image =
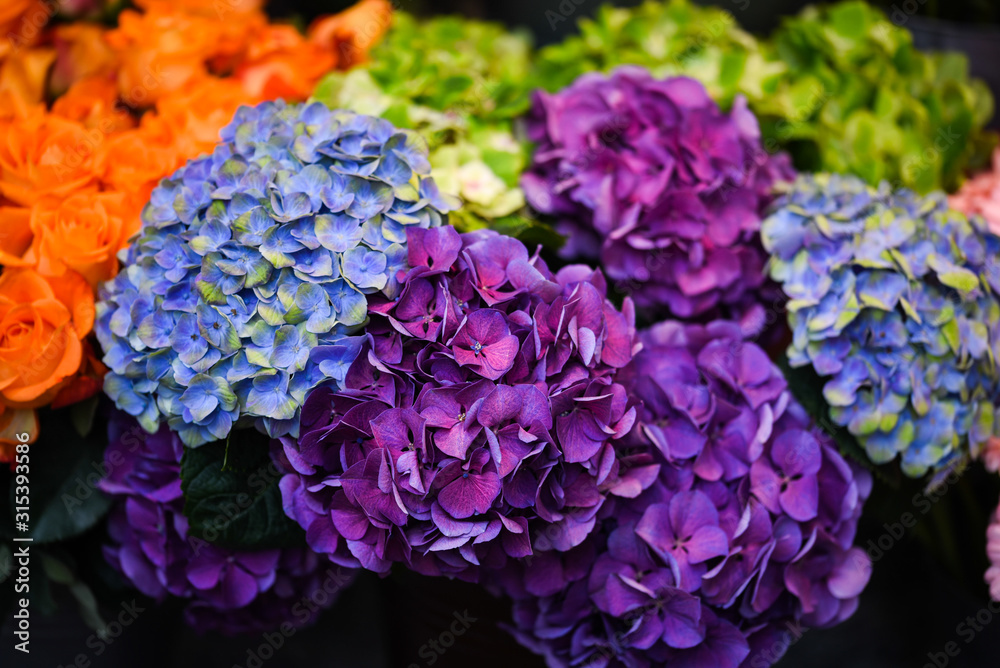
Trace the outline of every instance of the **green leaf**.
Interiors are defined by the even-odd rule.
[[[74,428],[79,436],[85,437],[90,433],[93,426],[96,411],[99,401],[99,396],[95,396],[72,405],[70,408],[70,415]]]
[[[278,483],[283,476],[270,459],[267,437],[251,429],[234,431],[229,442],[210,443],[196,449],[185,449],[181,465],[182,488],[185,498],[184,514],[188,517],[190,534],[207,542],[233,549],[266,549],[300,544],[303,538],[301,528],[284,514]]]
[[[534,246],[541,245],[547,251],[555,254],[565,243],[566,239],[549,225],[519,215],[515,214],[495,220],[489,227],[500,233],[518,238],[529,248],[529,252],[533,250]]]

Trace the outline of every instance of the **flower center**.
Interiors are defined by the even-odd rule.
[[[477,341],[473,342],[472,349],[472,350],[477,356],[481,352],[483,347],[481,343]]]

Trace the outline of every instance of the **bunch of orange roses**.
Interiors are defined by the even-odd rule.
[[[239,106],[277,98],[306,99],[322,74],[360,62],[391,22],[389,0],[364,0],[342,13],[317,19],[304,34],[291,25],[271,23],[261,9],[262,0],[134,0],[135,8],[122,11],[114,28],[91,22],[53,20],[62,5],[56,0],[9,0],[0,10],[0,112],[0,362],[0,461],[8,461],[17,433],[28,432],[34,440],[39,432],[35,408],[65,406],[92,396],[100,390],[104,369],[90,341],[97,287],[118,272],[117,254],[139,228],[142,208],[156,183],[195,156],[213,149],[219,132]]]

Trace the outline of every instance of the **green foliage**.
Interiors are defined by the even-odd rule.
[[[181,466],[182,488],[185,499],[184,513],[188,519],[190,535],[223,547],[237,549],[258,550],[296,545],[302,543],[302,530],[283,511],[279,483],[281,474],[269,458],[267,438],[251,430],[238,430],[235,435],[241,442],[232,448],[228,442],[214,442],[194,449],[185,448]]]
[[[527,79],[531,69],[532,47],[530,37],[520,32],[509,32],[499,24],[469,20],[454,16],[445,16],[422,21],[405,12],[394,14],[393,25],[383,41],[372,50],[368,68],[379,87],[390,96],[405,98],[411,103],[442,111],[458,109],[473,117],[487,121],[515,118],[527,110],[530,103]]]
[[[752,99],[760,99],[773,91],[785,67],[769,56],[766,46],[740,28],[731,13],[715,7],[701,7],[687,0],[674,0],[666,3],[648,0],[636,8],[616,8],[609,5],[602,6],[594,19],[580,20],[580,35],[571,36],[562,43],[543,48],[539,53],[536,71],[536,84],[550,91],[556,91],[568,85],[580,75],[589,71],[607,71],[620,65],[633,64],[645,67],[658,77],[685,75],[699,79],[722,106],[728,108],[736,94],[741,93]]]
[[[857,174],[873,185],[883,180],[924,193],[937,189],[953,190],[959,187],[964,171],[985,161],[994,139],[982,130],[994,112],[991,95],[981,81],[969,79],[967,58],[957,53],[925,54],[914,48],[911,33],[891,23],[883,12],[859,1],[851,0],[825,8],[809,7],[796,17],[787,19],[771,39],[778,58],[786,65],[788,73],[774,94],[751,105],[761,118],[765,134],[790,147],[799,169]]]

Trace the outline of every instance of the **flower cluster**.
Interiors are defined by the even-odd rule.
[[[803,171],[857,174],[874,186],[884,181],[925,194],[938,189],[954,190],[960,184],[965,172],[983,163],[995,139],[985,128],[993,113],[993,98],[984,81],[969,78],[967,56],[956,52],[924,53],[915,48],[911,33],[877,7],[855,0],[846,0],[825,6],[806,7],[798,16],[785,20],[769,40],[785,71],[778,79],[776,89],[761,97],[752,108],[762,120],[765,136],[790,147],[796,166]]]
[[[230,634],[258,632],[275,629],[285,623],[300,626],[311,623],[349,579],[349,574],[304,547],[248,551],[236,551],[218,547],[189,534],[183,511],[184,503],[181,490],[180,465],[183,445],[177,435],[165,426],[154,434],[148,434],[130,417],[116,410],[109,424],[109,443],[103,468],[108,472],[99,487],[116,498],[108,526],[110,542],[103,548],[107,561],[143,594],[160,601],[171,596],[189,600],[184,613],[190,624],[200,630],[215,630]]]
[[[193,161],[155,189],[143,214],[144,228],[129,250],[125,269],[103,288],[96,329],[110,370],[104,388],[119,407],[135,417],[152,433],[164,418],[190,447],[224,438],[239,418],[258,419],[260,427],[272,436],[297,432],[297,413],[309,390],[327,379],[341,382],[361,343],[348,335],[367,321],[367,296],[376,292],[395,298],[400,288],[396,275],[407,268],[406,228],[439,226],[448,207],[429,177],[425,149],[414,135],[397,130],[385,120],[330,109],[319,103],[296,106],[268,102],[253,108],[244,107],[222,133],[222,142],[213,154]]]
[[[484,230],[460,236],[451,226],[426,230],[408,229],[410,271],[396,302],[371,300],[366,344],[346,375],[341,392],[326,386],[312,391],[303,408],[300,438],[282,438],[287,459],[296,472],[280,481],[286,513],[305,528],[311,546],[340,564],[387,572],[392,562],[403,562],[418,572],[476,579],[479,564],[493,565],[532,553],[531,533],[542,526],[559,528],[557,549],[568,550],[586,539],[607,496],[623,486],[614,444],[632,428],[635,412],[614,375],[631,360],[635,341],[630,302],[619,312],[606,300],[603,276],[584,267],[570,266],[554,275],[517,240]]]
[[[770,202],[773,183],[791,175],[785,156],[770,157],[760,146],[758,125],[742,98],[737,99],[730,114],[723,114],[699,82],[688,78],[657,80],[641,68],[621,67],[608,76],[588,73],[558,94],[538,93],[528,124],[529,137],[537,144],[533,165],[521,180],[529,202],[538,211],[556,217],[557,229],[570,237],[563,253],[591,258],[599,256],[609,276],[642,307],[653,310],[665,307],[676,316],[685,318],[709,312],[721,305],[738,308],[763,286],[765,255],[756,240],[763,208]]]
[[[521,115],[529,106],[531,58],[531,37],[521,32],[511,32],[500,24],[447,16],[422,21],[405,12],[396,12],[393,17],[393,25],[381,42],[373,47],[370,62],[366,67],[378,84],[389,95],[406,98],[419,105],[438,110],[461,109],[473,117],[485,120],[512,119]]]
[[[586,72],[597,71],[607,72],[620,65],[633,64],[646,68],[656,77],[689,76],[702,82],[716,101],[727,109],[739,93],[753,102],[767,94],[784,72],[784,66],[770,55],[766,44],[740,28],[733,14],[719,7],[701,6],[689,0],[646,0],[635,7],[616,7],[611,4],[602,5],[593,18],[582,18],[578,23],[579,35],[572,34],[560,43],[549,45],[539,51],[534,74],[538,86],[552,92],[562,89]]]
[[[953,190],[959,186],[965,172],[982,164],[996,138],[984,129],[994,111],[991,93],[983,81],[969,78],[967,59],[961,53],[923,53],[915,48],[912,35],[878,8],[857,0],[807,7],[796,17],[787,18],[768,38],[758,39],[741,30],[732,14],[719,8],[699,8],[688,0],[649,0],[634,8],[604,8],[594,20],[582,19],[580,33],[538,52],[537,85],[556,92],[587,71],[605,71],[622,64],[640,64],[658,77],[682,75],[698,79],[725,109],[742,95],[759,119],[767,151],[788,148],[798,170],[854,173],[877,185],[882,179],[923,193],[942,188]]]
[[[989,585],[991,598],[995,601],[1000,601],[1000,505],[998,507],[991,518],[990,524],[987,530],[987,554],[990,564],[985,576],[985,581]]]
[[[965,182],[957,193],[949,197],[949,205],[970,217],[974,215],[981,215],[986,221],[990,230],[995,234],[1000,234],[1000,147],[994,151],[992,159],[992,169],[977,175]]]
[[[734,322],[717,321],[705,326],[666,321],[641,334],[643,349],[636,357],[629,390],[644,399],[637,424],[626,442],[634,466],[655,476],[655,482],[635,498],[613,500],[599,513],[598,532],[589,542],[564,555],[547,554],[503,573],[497,582],[515,598],[514,633],[523,644],[543,655],[552,668],[585,665],[645,668],[676,665],[726,667],[769,665],[781,657],[776,632],[789,621],[808,626],[833,626],[853,614],[872,567],[863,550],[852,546],[861,507],[872,486],[869,474],[852,468],[791,398],[780,372]]]
[[[1000,250],[1000,239],[986,230],[983,221],[949,210],[943,194],[921,198],[906,190],[892,191],[886,183],[876,190],[856,177],[818,175],[801,178],[777,204],[775,211],[762,225],[763,244],[772,253],[771,274],[788,296],[788,319],[794,337],[787,354],[792,367],[811,366],[825,381],[823,393],[835,423],[845,427],[859,440],[874,463],[885,463],[901,454],[903,471],[915,477],[979,451],[1000,429],[996,418],[1000,376],[994,361],[1000,349],[1000,272],[995,264]]]
[[[63,18],[100,10],[118,11],[124,3],[83,0],[56,3],[16,0],[0,8],[0,26],[7,37],[0,46],[0,214],[4,229],[0,239],[0,264],[34,272],[49,282],[76,283],[81,276],[91,287],[89,295],[74,291],[70,310],[91,310],[97,285],[118,273],[117,253],[139,228],[140,212],[157,182],[197,155],[213,150],[220,130],[240,106],[279,95],[291,100],[304,99],[321,76],[335,67],[346,67],[361,58],[389,23],[390,7],[386,0],[366,0],[343,13],[318,19],[304,36],[290,26],[269,23],[259,0],[229,0],[217,4],[190,1],[136,0],[137,9],[122,11],[113,30],[87,21],[47,23],[57,11]],[[60,372],[37,384],[38,393],[28,401],[0,398],[1,411],[19,423],[36,422],[32,405],[72,403],[99,391],[102,368],[85,341],[76,368],[49,366],[58,356],[50,351],[34,374],[47,367]],[[21,322],[36,334],[22,337],[21,344],[34,346],[24,359],[36,359],[67,331],[51,326],[54,315],[47,313],[41,319]],[[12,378],[24,370],[0,358],[0,378]],[[0,460],[6,461],[4,445],[12,442],[0,431]],[[53,399],[48,386],[63,384],[66,391]],[[23,301],[20,313],[32,308],[33,301]]]
[[[324,78],[313,93],[314,99],[333,107],[384,117],[400,127],[412,128],[429,140],[432,174],[443,191],[460,196],[464,204],[450,220],[461,232],[488,227],[501,231],[526,204],[518,180],[530,160],[528,144],[515,138],[512,119],[527,110],[529,102],[530,41],[524,34],[506,32],[501,25],[445,16],[420,22],[404,12],[398,12],[384,40],[373,49],[371,62],[345,73],[335,72]]]

